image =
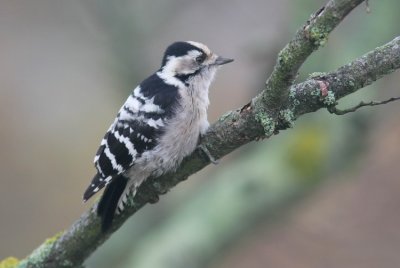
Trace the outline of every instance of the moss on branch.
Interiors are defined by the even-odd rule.
[[[329,35],[332,31],[357,5],[361,4],[365,0],[339,0],[337,1],[330,1],[323,7],[316,11],[296,33],[292,40],[281,50],[278,56],[277,61],[272,73],[266,82],[264,91],[260,94],[259,98],[263,105],[256,105],[254,109],[269,113],[274,117],[279,114],[275,112],[280,109],[285,103],[289,94],[289,90],[293,83],[301,66],[310,55],[314,51],[326,43]],[[256,115],[261,113],[257,111]]]

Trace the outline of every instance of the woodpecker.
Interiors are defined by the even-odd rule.
[[[158,176],[176,169],[183,159],[194,151],[198,144],[199,138],[206,133],[209,126],[207,118],[207,110],[209,103],[208,90],[219,66],[233,61],[233,59],[221,57],[211,51],[206,45],[192,41],[172,43],[165,51],[160,68],[136,87],[129,96],[106,133],[95,156],[94,161],[97,172],[82,197],[85,202],[102,188],[106,187],[97,208],[97,213],[101,218],[102,230],[106,231],[110,228],[115,213],[120,213],[126,204],[129,195],[134,195],[138,186],[151,176]]]

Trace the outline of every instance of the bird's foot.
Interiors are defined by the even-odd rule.
[[[205,145],[200,144],[199,147],[205,154],[208,157],[209,161],[215,165],[219,164],[219,160],[216,160],[211,154],[208,149]]]

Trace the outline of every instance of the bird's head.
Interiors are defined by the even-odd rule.
[[[231,63],[233,59],[226,58],[219,56],[211,51],[206,45],[192,41],[187,41],[183,42],[176,42],[170,45],[166,50],[162,61],[161,70],[165,76],[173,76],[186,83],[195,77],[199,77],[205,80],[212,80],[218,67],[224,64]]]

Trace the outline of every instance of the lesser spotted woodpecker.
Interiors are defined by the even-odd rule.
[[[166,50],[162,59],[161,68],[135,88],[119,111],[116,118],[106,133],[97,152],[94,161],[97,172],[83,196],[84,202],[105,186],[107,186],[97,208],[97,212],[101,219],[103,232],[110,227],[115,213],[123,210],[129,194],[134,195],[138,186],[150,176],[159,176],[167,172],[175,170],[185,156],[193,152],[198,143],[199,137],[205,133],[209,126],[207,118],[207,110],[209,103],[208,93],[209,87],[219,66],[233,61],[232,59],[224,58],[215,54],[206,45],[196,42],[189,41],[172,43]]]

